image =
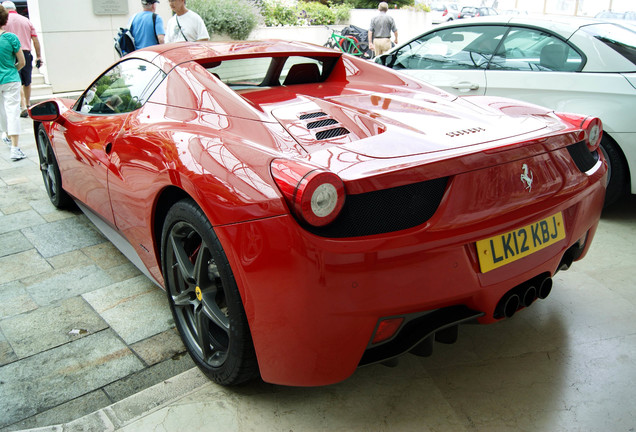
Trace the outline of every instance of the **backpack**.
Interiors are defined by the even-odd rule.
[[[120,28],[114,44],[115,49],[121,58],[122,57],[136,49],[134,38],[132,32],[132,22],[136,15],[130,20],[131,26],[130,28]],[[152,17],[153,25],[153,29],[156,42],[159,43],[158,37],[156,33],[156,24],[157,14],[153,13]]]
[[[131,29],[121,27],[115,40],[114,47],[120,57],[122,57],[127,54],[135,50],[135,43],[134,38],[132,34]]]

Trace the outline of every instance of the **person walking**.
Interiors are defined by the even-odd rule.
[[[169,0],[171,9],[175,13],[169,20],[167,26],[166,39],[166,43],[182,41],[205,41],[209,40],[209,34],[205,25],[201,17],[196,12],[186,9],[186,0]]]
[[[1,4],[7,11],[9,15],[8,21],[4,28],[5,31],[15,34],[19,39],[25,59],[26,63],[25,67],[21,69],[19,73],[23,91],[21,103],[21,117],[28,117],[27,109],[30,105],[32,74],[33,65],[32,46],[35,50],[36,56],[36,67],[39,68],[42,64],[40,45],[34,26],[29,19],[17,13],[15,4],[11,1],[5,1]]]
[[[8,32],[4,30],[0,30],[0,127],[9,138],[4,140],[6,142],[10,140],[11,147],[10,152],[10,159],[16,161],[26,157],[19,147],[18,142],[20,131],[20,92],[21,82],[20,75],[18,71],[25,66],[25,57],[18,38],[15,34]],[[9,15],[8,11],[0,4],[0,29],[6,25]]]
[[[398,31],[394,20],[391,16],[387,15],[388,5],[386,2],[381,2],[378,7],[379,14],[372,18],[368,32],[369,48],[373,50],[376,56],[383,54],[391,49],[391,32],[393,32],[395,36],[395,44],[398,45]]]
[[[139,49],[158,44],[163,44],[165,40],[165,32],[162,18],[156,12],[156,5],[160,0],[141,0],[143,10],[134,15],[131,20],[129,26],[135,42],[135,48]]]

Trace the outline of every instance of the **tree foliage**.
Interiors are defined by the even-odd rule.
[[[260,10],[254,2],[249,0],[188,0],[187,7],[199,14],[202,18],[210,34],[225,34],[236,40],[245,40],[259,23],[260,17]]]

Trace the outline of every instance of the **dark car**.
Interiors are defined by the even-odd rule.
[[[17,12],[22,15],[28,18],[29,17],[28,12],[28,7],[27,0],[12,0],[16,7]]]
[[[478,17],[482,16],[499,15],[496,9],[489,7],[483,7],[463,6],[458,16],[458,19],[467,18]]]

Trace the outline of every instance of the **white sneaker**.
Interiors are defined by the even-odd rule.
[[[7,145],[10,147],[12,146],[12,142],[10,138],[4,133],[2,135],[2,141]]]
[[[11,147],[10,156],[11,160],[15,161],[20,160],[26,158],[26,156],[19,147]]]

